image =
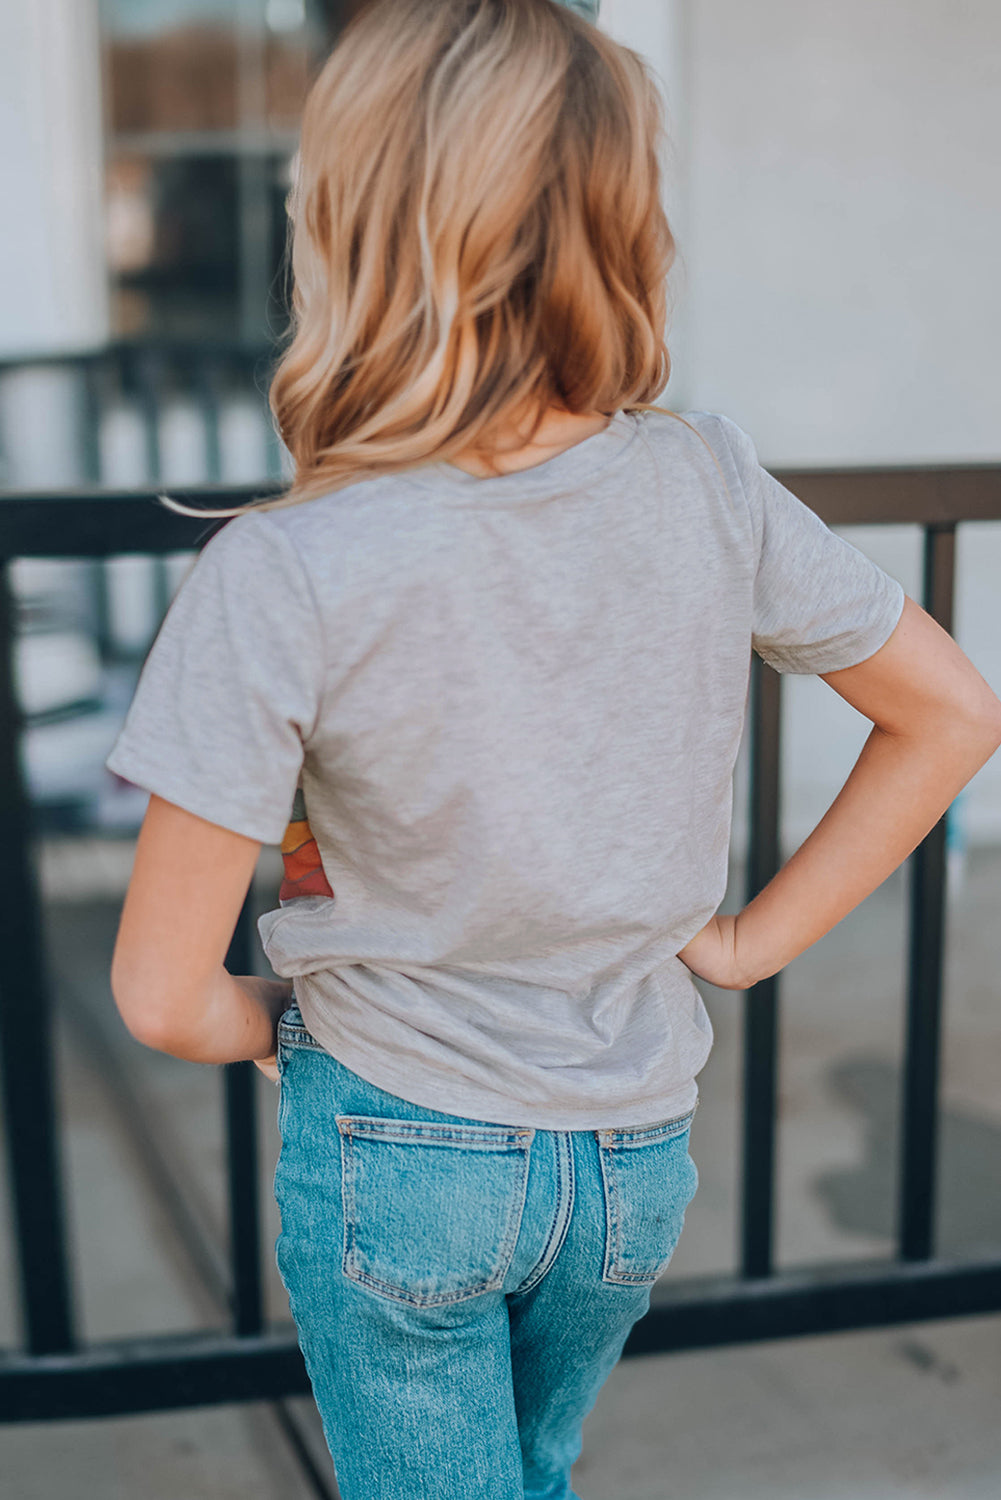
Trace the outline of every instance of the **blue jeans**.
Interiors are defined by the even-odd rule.
[[[280,1154],[274,1180],[282,1221],[275,1252],[343,1500],[572,1500],[570,1470],[581,1449],[581,1428],[633,1325],[648,1309],[652,1284],[670,1261],[699,1178],[688,1148],[693,1113],[639,1128],[563,1131],[485,1123],[412,1104],[365,1081],[321,1048],[294,1004],[280,1018],[278,1042]]]

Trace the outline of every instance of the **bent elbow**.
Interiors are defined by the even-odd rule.
[[[117,1009],[127,1030],[134,1039],[152,1050],[174,1054],[183,1041],[178,1032],[176,1007],[171,1007],[148,985],[134,978],[127,980],[112,965],[111,988]]]
[[[964,722],[964,732],[971,740],[975,739],[983,748],[983,758],[985,762],[1001,747],[1001,700],[991,692],[984,700],[976,705]]]
[[[980,756],[980,763],[986,762],[1001,745],[1001,701],[980,674],[971,674],[966,681],[955,681],[941,695],[931,711],[915,722],[916,734],[928,734],[955,747],[956,753]]]
[[[989,731],[991,735],[994,749],[1001,748],[1001,698],[995,697],[989,721]]]
[[[113,994],[118,1011],[126,1028],[134,1040],[156,1051],[170,1051],[169,1027],[161,1013],[150,1006],[148,1000],[113,988]]]

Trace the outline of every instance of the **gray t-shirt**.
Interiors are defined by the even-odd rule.
[[[483,480],[442,461],[349,487],[287,509],[236,517],[210,538],[177,591],[145,663],[127,719],[105,765],[134,783],[226,828],[282,847],[285,875],[277,906],[258,920],[273,971],[292,980],[304,1021],[326,1050],[369,1081],[415,1103],[482,1120],[565,1130],[644,1124],[688,1111],[714,1035],[694,978],[676,954],[716,911],[726,890],[733,771],[745,714],[752,646],[780,672],[819,673],[859,663],[886,642],[903,609],[903,588],[760,467],[751,440],[725,416],[620,412],[606,429],[530,470]]]

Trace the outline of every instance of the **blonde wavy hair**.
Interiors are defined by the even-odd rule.
[[[676,248],[662,205],[659,155],[664,139],[663,103],[647,63],[557,0],[372,0],[356,9],[307,94],[288,210],[293,288],[290,339],[270,381],[269,410],[295,465],[288,492],[240,506],[195,509],[161,495],[164,504],[187,515],[227,516],[294,505],[362,479],[444,460],[467,449],[487,453],[499,430],[527,416],[530,442],[551,407],[582,414],[646,409],[668,380],[666,281]]]

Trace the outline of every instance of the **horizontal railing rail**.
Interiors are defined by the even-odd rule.
[[[306,1394],[310,1388],[293,1328],[267,1329],[264,1321],[255,1107],[257,1074],[249,1062],[223,1068],[229,1203],[228,1301],[231,1329],[80,1344],[75,1327],[51,1041],[51,995],[31,848],[32,820],[19,752],[23,723],[14,674],[15,618],[9,563],[18,558],[103,558],[130,552],[156,555],[201,547],[224,520],[181,517],[160,505],[153,490],[0,495],[0,910],[6,941],[0,984],[0,1063],[24,1349],[0,1354],[0,1421],[97,1416]],[[773,1244],[779,975],[745,993],[740,1263],[738,1273],[675,1280],[661,1286],[651,1311],[634,1329],[624,1352],[631,1355],[1001,1311],[1001,1247],[997,1259],[952,1262],[935,1258],[933,1242],[946,883],[944,816],[908,861],[909,893],[906,1026],[895,1257],[775,1271]],[[952,631],[956,530],[964,521],[1001,521],[1001,464],[775,471],[784,482],[832,526],[871,524],[918,525],[923,531],[923,605],[946,629]],[[748,900],[780,866],[781,677],[755,656],[751,682]],[[240,504],[278,489],[272,480],[259,485],[171,487],[170,494],[197,504]],[[236,973],[251,969],[251,899],[248,893],[226,963]]]

